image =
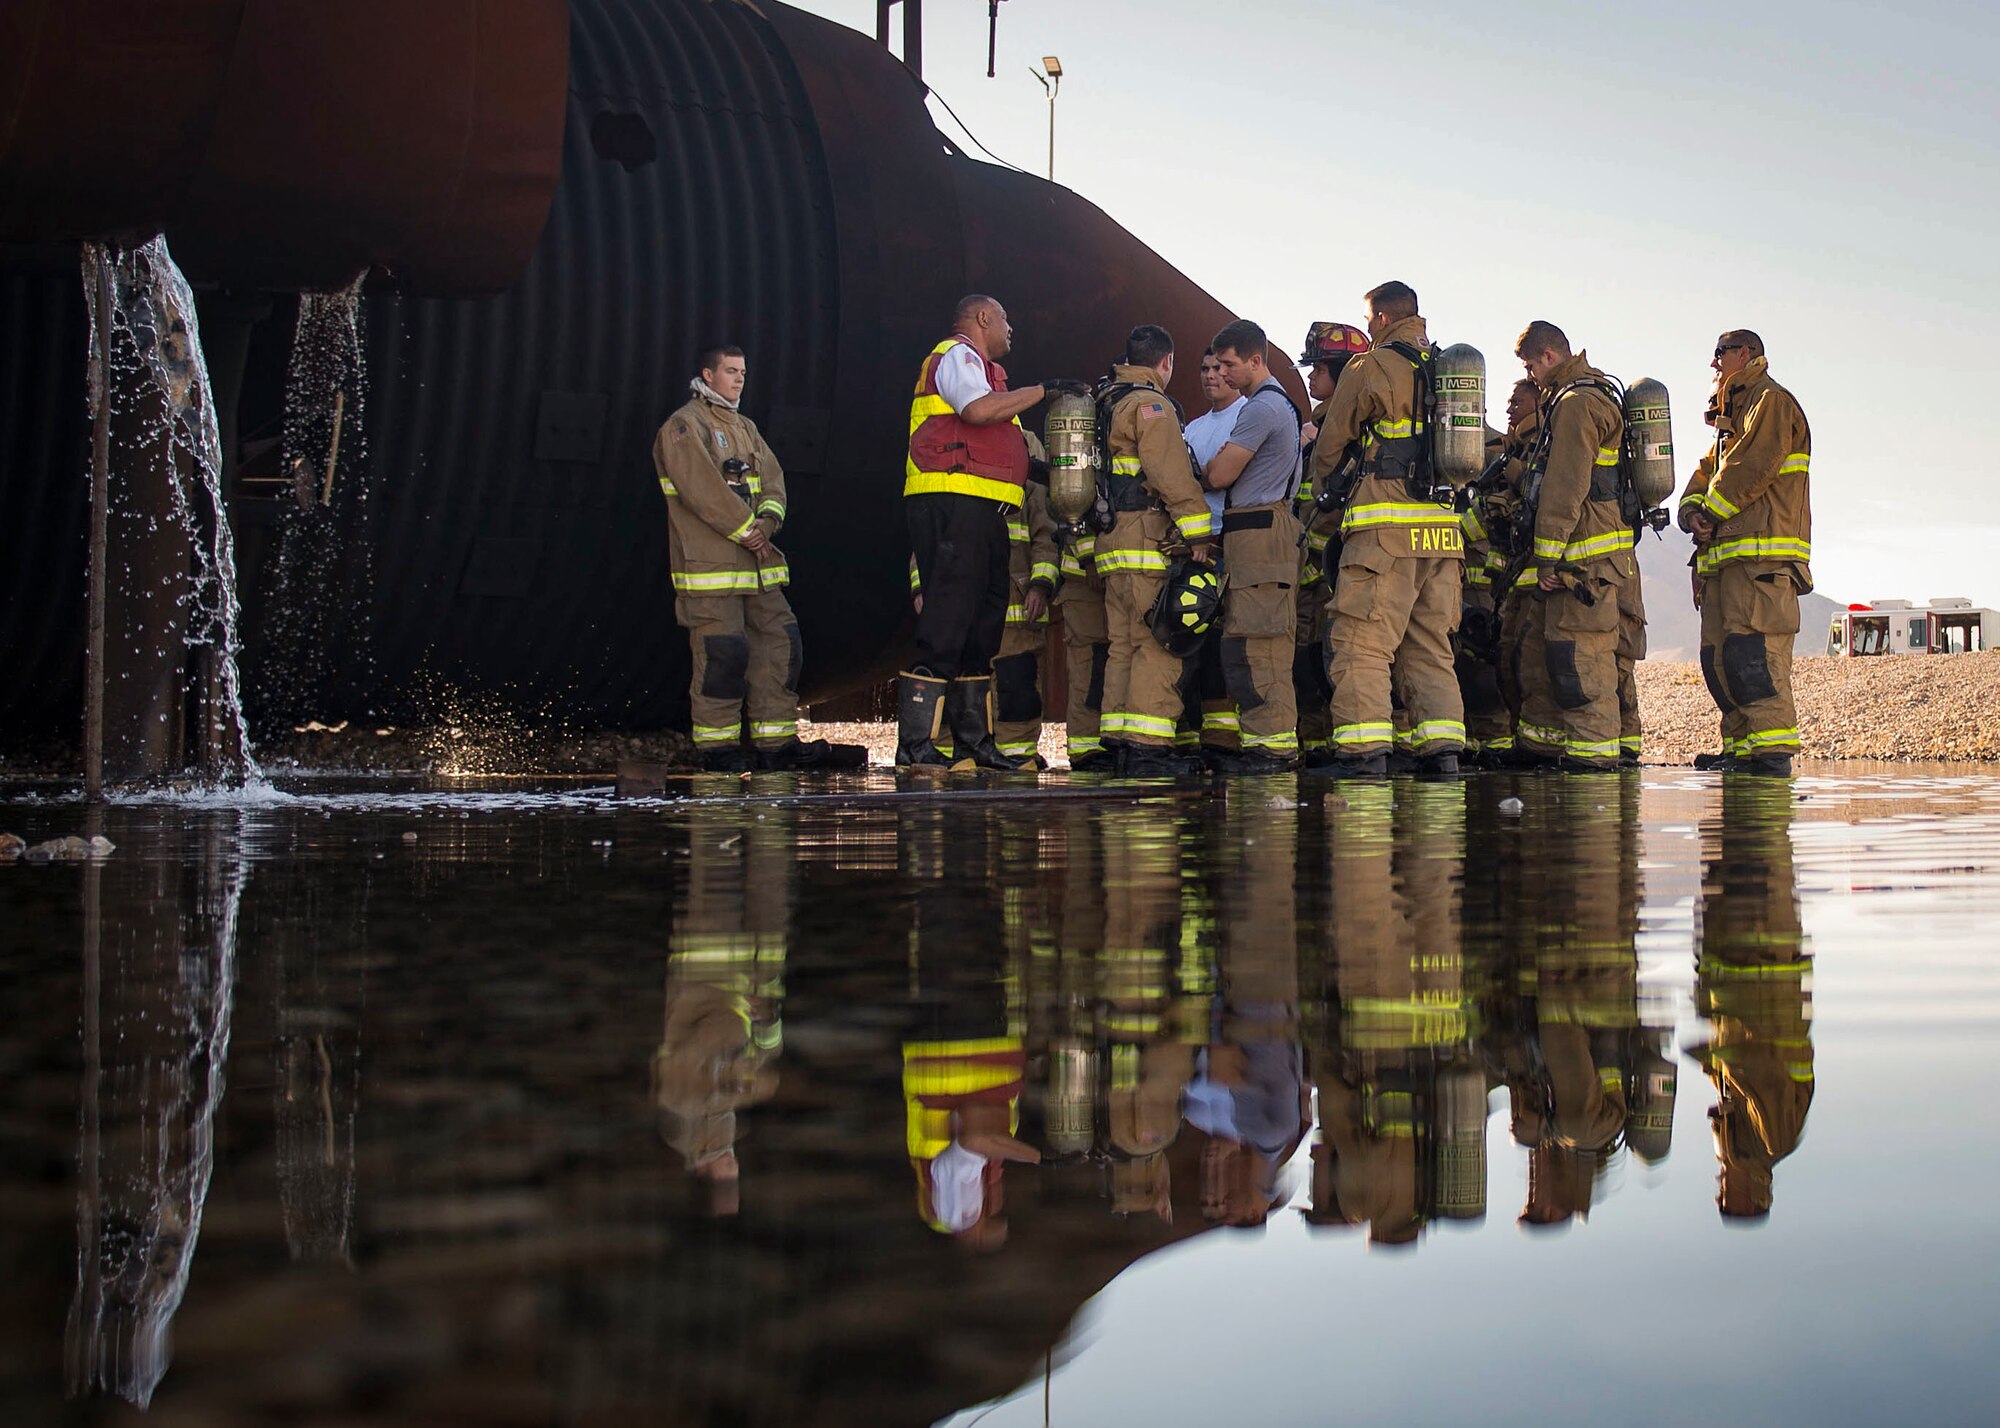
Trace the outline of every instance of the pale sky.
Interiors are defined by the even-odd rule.
[[[1036,173],[1045,171],[1048,105],[1029,67],[1053,53],[1066,69],[1056,114],[1056,180],[1099,205],[1237,313],[1262,322],[1291,353],[1312,319],[1360,322],[1360,292],[1393,276],[1416,286],[1436,341],[1469,341],[1486,353],[1494,419],[1516,374],[1511,342],[1529,319],[1546,316],[1620,378],[1659,377],[1671,391],[1682,481],[1710,437],[1702,422],[1714,336],[1739,325],[1764,336],[1775,377],[1799,398],[1813,427],[1814,571],[1820,592],[1838,600],[1959,595],[2000,608],[2000,339],[2000,282],[1993,253],[2000,202],[2000,94],[1990,75],[2000,44],[2000,6],[1700,1],[1631,9],[1558,0],[1384,6],[1305,0],[1003,0],[996,79],[987,80],[985,0],[927,0],[925,76],[992,151]],[[873,33],[874,0],[800,0],[800,7]]]

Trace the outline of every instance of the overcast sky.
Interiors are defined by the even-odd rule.
[[[1056,178],[1110,213],[1231,308],[1266,325],[1290,351],[1314,318],[1360,322],[1360,292],[1391,276],[1417,287],[1434,339],[1472,342],[1487,354],[1495,419],[1513,374],[1511,340],[1532,317],[1554,320],[1602,367],[1627,380],[1651,374],[1671,388],[1682,480],[1710,437],[1702,422],[1714,336],[1726,327],[1751,326],[1767,340],[1774,376],[1799,397],[1814,428],[1815,573],[1821,592],[1840,600],[1958,594],[2000,608],[2000,286],[1994,251],[2000,198],[2000,90],[1990,80],[2000,41],[2000,6],[1769,2],[1755,7],[1698,0],[1631,10],[1558,0],[1369,7],[1326,0],[1003,0],[996,79],[985,78],[986,3],[928,0],[925,76],[991,150],[1036,173],[1046,165],[1047,102],[1029,67],[1050,53],[1066,68],[1057,111]],[[874,0],[802,0],[803,8],[872,32]]]

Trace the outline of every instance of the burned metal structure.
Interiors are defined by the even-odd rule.
[[[703,344],[734,340],[750,354],[747,404],[793,478],[786,532],[813,695],[861,686],[892,668],[906,617],[901,481],[910,380],[962,291],[991,291],[1007,303],[1018,334],[1011,366],[1022,379],[1101,372],[1133,322],[1150,319],[1200,343],[1232,314],[1092,204],[1034,176],[968,158],[931,123],[922,80],[868,36],[768,0],[467,0],[413,7],[380,0],[316,7],[205,0],[164,21],[142,0],[9,0],[0,27],[0,414],[0,669],[0,746],[66,737],[82,704],[87,440],[83,393],[87,332],[74,241],[164,231],[197,291],[217,410],[245,616],[244,680],[253,721],[422,718],[431,691],[472,690],[528,718],[643,729],[686,718],[686,643],[674,620],[650,445]],[[365,273],[349,359],[327,374],[295,350],[306,312]],[[111,659],[157,667],[179,657],[119,637],[170,570],[123,571],[114,558]],[[132,732],[162,712],[156,692],[111,708],[107,748],[125,731],[127,772],[158,771],[163,755]],[[125,490],[112,509],[144,510],[145,492]]]

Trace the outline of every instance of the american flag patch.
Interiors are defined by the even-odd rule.
[[[684,421],[677,421],[674,425],[669,439],[676,441],[683,439],[689,432]]]
[[[1161,404],[1151,403],[1142,408],[1141,419],[1148,421],[1155,419],[1164,414],[1165,409]]]

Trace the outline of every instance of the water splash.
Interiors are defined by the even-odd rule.
[[[159,416],[139,421],[138,449],[162,453],[175,522],[186,537],[192,560],[187,589],[181,598],[183,642],[192,650],[207,650],[212,658],[216,698],[203,709],[212,736],[230,744],[229,766],[216,771],[227,782],[242,783],[260,778],[244,712],[238,662],[241,644],[235,557],[222,480],[222,449],[211,382],[202,349],[193,291],[170,255],[163,235],[131,249],[90,241],[81,245],[83,287],[90,310],[90,413],[93,423],[107,404],[114,417],[137,417],[143,403],[159,402]],[[110,294],[110,352],[98,351],[100,279]]]

